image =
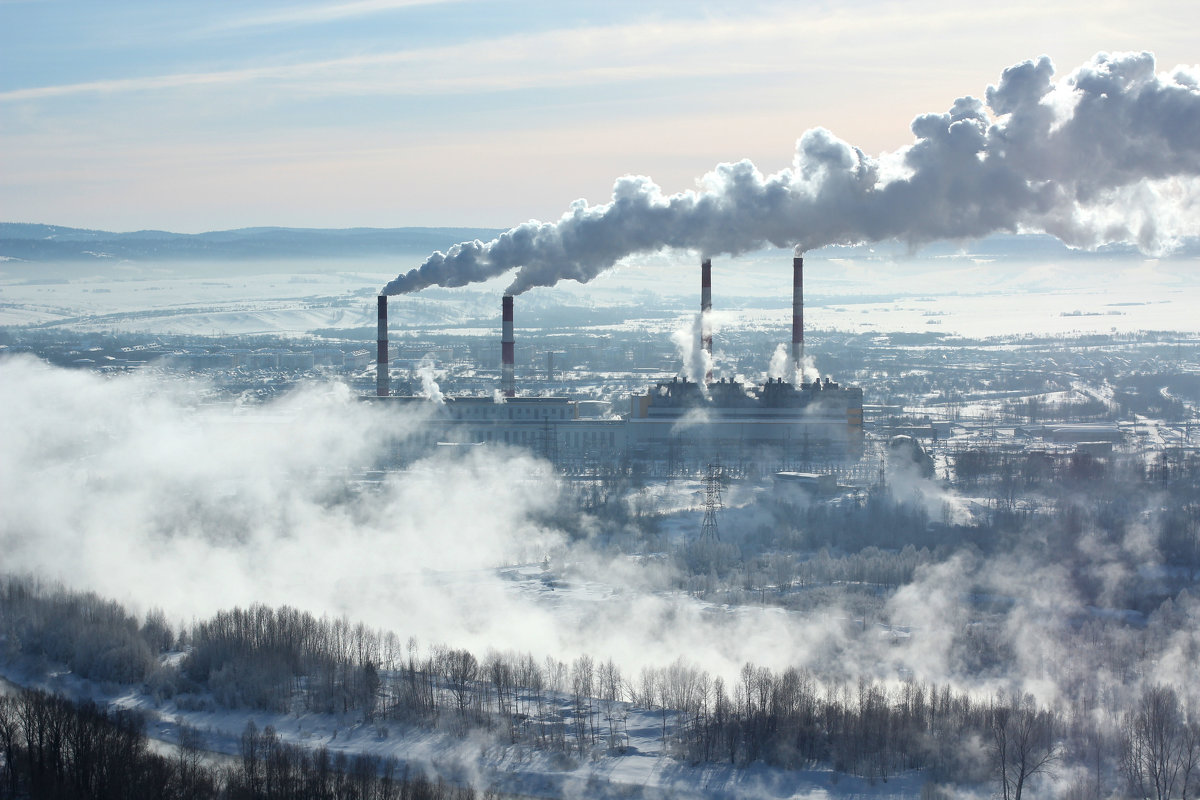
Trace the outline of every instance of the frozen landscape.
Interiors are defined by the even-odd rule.
[[[638,677],[678,665],[736,687],[747,664],[776,673],[800,668],[824,685],[877,686],[895,698],[902,687],[949,685],[982,702],[1016,690],[1053,709],[1070,709],[1082,691],[1119,690],[1118,676],[1080,683],[1079,665],[1091,662],[1078,636],[1097,631],[1118,650],[1160,628],[1156,602],[1189,586],[1196,569],[1161,549],[1170,506],[1153,499],[1119,513],[1140,519],[1115,540],[1079,541],[1077,576],[1030,553],[994,551],[988,537],[1023,536],[1037,518],[1056,528],[1059,505],[1035,481],[1015,503],[1001,478],[968,478],[963,455],[1028,417],[1031,396],[1044,404],[1121,399],[1122,379],[1064,384],[1050,373],[1023,391],[989,391],[968,381],[961,400],[947,402],[960,370],[999,376],[1045,358],[1103,360],[1119,369],[1162,369],[1157,352],[1173,353],[1179,375],[1192,371],[1200,334],[1184,309],[1200,293],[1187,260],[1101,262],[1074,283],[1042,280],[1051,270],[1019,264],[993,290],[958,291],[979,267],[958,258],[814,263],[810,312],[816,358],[845,342],[867,342],[856,379],[886,378],[890,402],[950,423],[950,435],[934,446],[935,480],[854,483],[838,498],[795,498],[762,481],[727,483],[719,522],[728,553],[694,550],[704,511],[703,477],[605,482],[602,498],[523,452],[428,453],[396,469],[377,466],[390,445],[424,425],[421,409],[399,413],[362,404],[343,379],[315,373],[278,398],[258,405],[228,397],[221,378],[149,366],[103,375],[98,364],[54,368],[17,353],[5,360],[6,476],[5,570],[113,598],[138,617],[159,613],[181,634],[211,615],[260,604],[340,617],[390,632],[432,658],[438,647],[551,657],[567,668],[583,657],[612,662],[624,677],[621,701],[626,740],[558,750],[497,736],[492,722],[479,731],[303,708],[226,707],[218,692],[161,688],[162,676],[127,685],[82,677],[59,658],[14,650],[9,628],[5,673],[12,682],[146,712],[147,731],[171,752],[180,724],[200,732],[206,750],[237,756],[247,720],[295,745],[384,756],[459,784],[530,796],[917,797],[930,790],[931,769],[848,770],[815,760],[800,768],[719,758],[708,764],[680,756],[680,722],[637,695]],[[262,314],[310,323],[302,309],[320,297],[340,306],[347,324],[283,331],[292,343],[335,343],[369,318],[371,296],[347,287],[367,271],[320,277],[305,263],[212,286],[193,276],[108,285],[99,336],[180,336],[178,315],[153,304],[186,284],[213,310],[257,286],[249,330],[229,337],[261,335]],[[671,372],[669,334],[688,321],[689,290],[662,282],[674,272],[694,275],[694,266],[664,263],[615,270],[611,296],[599,282],[555,301],[593,310],[624,301],[648,311],[644,319],[566,329],[532,293],[522,308],[537,334],[586,340],[619,334],[663,339]],[[781,339],[785,320],[777,293],[755,290],[778,270],[767,253],[721,275],[738,309],[718,311],[718,354],[740,342]],[[424,298],[396,316],[400,339],[495,337],[494,308],[482,290]],[[73,337],[94,279],[74,278],[56,287],[56,314],[7,328],[11,337]],[[1132,417],[1143,432],[1128,457],[1154,458],[1192,445],[1186,423],[1200,399],[1185,388],[1182,420]],[[1172,684],[1192,632],[1177,629],[1132,669]],[[946,367],[887,367],[918,352],[896,342],[928,333],[928,312],[937,309],[937,346],[920,357],[952,354]],[[951,789],[953,796],[988,796],[987,768]],[[1061,791],[1093,779],[1066,768],[1042,789]],[[4,289],[17,297],[48,288],[16,279],[11,263]],[[971,338],[984,308],[992,331],[1012,324],[1013,334]],[[550,699],[560,721],[572,718],[570,691]],[[158,657],[170,671],[186,652],[172,648]],[[453,387],[456,367],[446,363],[441,381]],[[852,534],[875,512],[879,528]],[[1115,764],[1094,778],[1111,781]]]
[[[536,798],[771,800],[1187,800],[1200,784],[1200,69],[1194,63],[1199,11],[1184,3],[1010,5],[694,3],[269,0],[251,4],[0,2],[0,800],[494,800]]]

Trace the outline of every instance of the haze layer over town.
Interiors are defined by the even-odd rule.
[[[369,1],[322,6],[0,3],[0,797],[1182,798],[1200,792],[1198,405],[1200,401],[1200,83],[1191,6],[1004,5],[963,11],[933,3],[806,9],[770,4],[559,5]]]

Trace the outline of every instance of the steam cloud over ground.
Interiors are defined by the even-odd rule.
[[[362,489],[356,478],[421,423],[421,417],[359,402],[343,384],[312,384],[265,406],[240,407],[228,399],[211,402],[206,385],[140,375],[114,378],[50,367],[28,358],[9,358],[0,365],[0,495],[5,499],[0,534],[4,574],[30,574],[116,599],[141,612],[160,606],[173,621],[185,623],[231,607],[262,603],[346,616],[420,641],[475,649],[511,649],[570,658],[587,652],[614,658],[631,668],[669,663],[684,652],[707,668],[733,675],[746,660],[783,667],[838,630],[839,621],[803,620],[769,611],[718,615],[685,595],[659,591],[661,570],[593,552],[585,540],[571,543],[562,526],[587,528],[550,465],[520,450],[472,448],[466,455],[437,452]],[[547,557],[583,575],[571,590],[545,589],[536,576]],[[508,565],[536,577],[523,581]]]
[[[1051,233],[1073,247],[1092,248],[1108,243],[1130,242],[1149,253],[1168,251],[1180,238],[1200,233],[1194,209],[1200,194],[1200,75],[1194,66],[1157,74],[1154,55],[1146,53],[1100,54],[1056,83],[1052,61],[1045,56],[1004,69],[997,85],[987,87],[985,98],[959,97],[945,113],[922,114],[912,121],[913,145],[872,158],[821,127],[809,130],[800,137],[792,167],[766,177],[748,160],[720,165],[702,179],[703,189],[667,195],[647,176],[624,176],[615,182],[612,202],[594,206],[580,199],[556,222],[525,222],[491,241],[462,242],[387,284],[384,294],[408,293],[431,285],[462,286],[519,269],[506,293],[516,294],[568,278],[586,283],[627,256],[670,248],[697,250],[706,256],[739,254],[770,245],[808,250],[824,246],[898,239],[915,246],[937,240],[971,239],[999,231]]]
[[[1094,605],[1127,608],[1138,573],[1163,564],[1153,533],[1160,524],[1155,498],[1146,498],[1145,523],[1116,538],[1088,535],[1070,546],[983,554],[970,547],[938,557],[924,554],[910,581],[891,596],[814,587],[794,596],[799,606],[780,609],[730,587],[727,602],[700,599],[705,572],[682,575],[680,558],[694,558],[689,545],[655,546],[613,547],[621,531],[603,533],[548,464],[516,449],[471,448],[467,455],[433,452],[400,471],[366,471],[422,422],[420,416],[357,401],[342,384],[312,384],[267,405],[245,407],[213,396],[206,385],[144,374],[109,378],[17,357],[0,363],[0,541],[5,575],[32,575],[116,599],[141,612],[160,606],[177,624],[255,602],[339,615],[430,644],[517,651],[568,659],[584,654],[614,659],[630,676],[643,666],[664,666],[680,658],[731,680],[748,661],[778,670],[802,666],[832,677],[948,681],[985,691],[1012,685],[1055,703],[1108,674],[1079,669],[1081,655],[1062,633],[1095,614]],[[765,506],[740,501],[735,490],[729,500],[721,548],[762,549],[755,539],[806,534]],[[969,523],[963,501],[923,478],[903,483],[893,476],[893,489],[934,518]],[[1176,683],[1182,654],[1193,641],[1191,632],[1147,656],[1146,675]],[[971,597],[995,604],[989,637],[979,637],[967,618]],[[767,553],[789,580],[803,562]],[[1137,630],[1115,629],[1110,634],[1132,653]],[[1011,656],[981,670],[978,648]]]

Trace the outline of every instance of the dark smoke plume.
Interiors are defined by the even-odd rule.
[[[568,278],[585,283],[627,256],[669,248],[697,250],[704,256],[735,255],[770,245],[808,250],[830,245],[897,239],[914,246],[937,240],[967,240],[1002,231],[1052,233],[1070,246],[1089,248],[1112,242],[1132,242],[1145,252],[1167,251],[1181,234],[1195,233],[1200,169],[1200,70],[1180,67],[1171,74],[1156,74],[1152,53],[1100,54],[1058,83],[1053,81],[1054,67],[1048,57],[1011,66],[986,93],[986,102],[969,96],[956,100],[948,113],[919,115],[910,126],[917,141],[896,152],[873,158],[819,127],[801,136],[792,168],[764,177],[749,160],[720,165],[703,180],[704,189],[666,196],[648,177],[626,176],[616,180],[611,203],[593,206],[580,199],[555,223],[532,221],[510,229],[491,242],[466,242],[430,256],[422,265],[387,284],[384,294],[408,293],[431,285],[461,286],[520,268],[506,293],[516,294]]]

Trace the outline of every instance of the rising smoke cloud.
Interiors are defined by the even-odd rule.
[[[444,403],[444,396],[437,379],[438,375],[434,359],[431,354],[426,354],[422,359],[415,372],[421,383],[421,394],[432,402],[439,405]]]
[[[677,355],[681,363],[683,375],[687,380],[697,383],[701,392],[707,395],[705,376],[712,371],[714,364],[713,355],[700,346],[701,333],[706,323],[711,326],[714,315],[712,311],[695,313],[692,319],[673,331],[670,338],[676,349]]]
[[[897,239],[914,246],[938,240],[966,240],[1001,231],[1051,233],[1072,247],[1093,248],[1107,243],[1132,242],[1146,252],[1168,251],[1181,237],[1200,233],[1195,214],[1183,213],[1200,199],[1200,73],[1194,66],[1156,74],[1154,55],[1143,53],[1099,54],[1057,83],[1048,56],[1004,69],[998,84],[987,88],[984,100],[963,96],[945,113],[920,114],[910,125],[916,141],[908,147],[873,158],[822,128],[810,129],[800,137],[792,167],[764,177],[750,160],[720,164],[702,180],[703,189],[667,195],[647,176],[623,176],[616,181],[611,202],[597,206],[578,199],[557,222],[527,221],[489,242],[465,242],[429,256],[423,264],[388,283],[384,294],[408,293],[430,286],[461,286],[519,269],[506,293],[515,294],[568,279],[586,283],[627,256],[670,248],[697,250],[704,256],[735,255],[770,245],[808,250],[825,246]]]

